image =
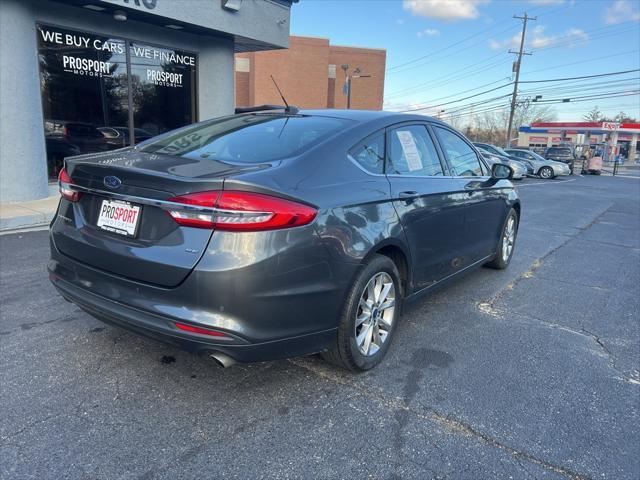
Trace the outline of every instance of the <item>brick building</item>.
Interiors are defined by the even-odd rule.
[[[259,52],[238,53],[235,58],[236,106],[240,107],[267,104],[283,104],[270,77],[272,74],[290,104],[303,108],[347,108],[347,97],[342,93],[346,75],[340,65],[349,64],[349,74],[359,67],[362,75],[370,75],[370,77],[352,78],[351,108],[359,109],[382,110],[383,101],[386,54],[385,50],[330,45],[329,39],[291,36],[289,49]]]

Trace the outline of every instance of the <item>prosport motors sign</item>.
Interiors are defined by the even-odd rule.
[[[41,26],[38,28],[40,44],[45,45],[58,53],[50,59],[59,59],[64,72],[87,76],[106,77],[112,76],[117,62],[109,60],[115,56],[125,56],[125,45],[123,41],[107,40],[59,30],[47,27]]]
[[[126,74],[126,49],[129,48],[133,75],[146,82],[162,87],[183,88],[185,80],[185,70],[193,70],[196,66],[196,56],[164,48],[144,45],[107,37],[101,37],[40,25],[38,31],[40,46],[50,52],[46,59],[47,68],[57,67],[67,74],[92,77],[110,77]],[[50,65],[55,62],[59,65]]]

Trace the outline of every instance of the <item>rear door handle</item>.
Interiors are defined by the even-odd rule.
[[[401,198],[408,199],[413,199],[419,197],[419,192],[415,191],[404,191],[399,193],[399,197]]]

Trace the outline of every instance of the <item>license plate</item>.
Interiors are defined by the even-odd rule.
[[[110,232],[132,237],[135,236],[140,215],[140,206],[130,204],[126,202],[109,200],[103,200],[101,206],[97,222],[97,226],[102,229]]]

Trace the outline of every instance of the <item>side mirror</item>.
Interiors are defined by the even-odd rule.
[[[508,165],[500,163],[494,163],[491,168],[492,177],[497,180],[504,179],[511,179],[513,175],[513,169]]]

